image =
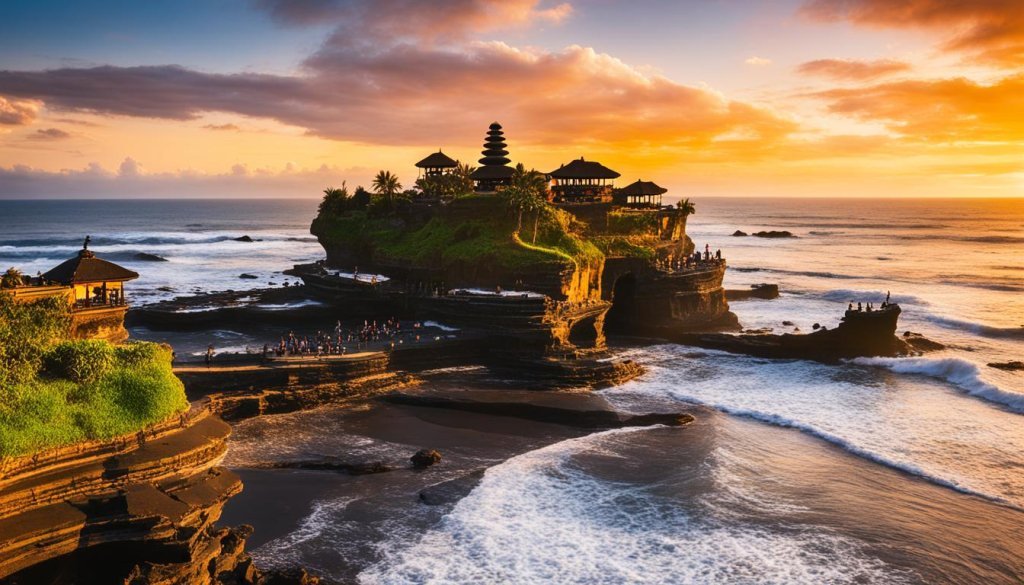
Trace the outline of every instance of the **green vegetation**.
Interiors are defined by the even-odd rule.
[[[543,263],[583,263],[603,257],[599,249],[579,236],[580,227],[570,214],[544,204],[535,214],[536,238],[533,244],[526,244],[517,237],[516,221],[505,198],[492,195],[469,195],[452,201],[445,212],[432,218],[420,227],[411,228],[398,216],[381,217],[359,211],[349,212],[341,216],[320,214],[311,229],[325,244],[340,246],[369,261],[386,264],[411,264],[442,270],[453,266],[478,264],[512,270]]]
[[[608,233],[623,235],[643,235],[656,234],[658,229],[658,218],[656,212],[631,211],[613,211],[608,213]]]
[[[685,215],[691,215],[695,214],[695,207],[689,198],[685,198],[677,203],[677,209]]]
[[[24,278],[20,270],[11,266],[0,278],[0,288],[6,289],[10,288],[14,288],[21,285],[23,282]]]
[[[171,348],[150,343],[132,343],[120,346],[97,340],[65,340],[70,322],[69,308],[64,299],[51,298],[29,303],[17,303],[10,295],[0,293],[0,457],[28,454],[45,448],[93,439],[103,439],[137,431],[189,407],[183,385],[171,372]]]
[[[596,247],[609,257],[627,257],[648,260],[654,260],[656,256],[655,247],[657,243],[655,238],[647,236],[597,236],[592,239]]]
[[[476,169],[471,166],[459,163],[453,171],[437,176],[424,177],[416,180],[416,186],[424,196],[443,199],[447,201],[462,196],[473,193],[474,184],[471,175]]]

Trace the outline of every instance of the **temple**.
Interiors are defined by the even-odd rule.
[[[662,205],[662,196],[667,190],[650,181],[637,180],[637,181],[623,188],[616,190],[614,194],[614,200],[616,204],[635,209],[660,209]]]
[[[459,162],[444,154],[440,149],[415,164],[416,167],[420,169],[420,178],[427,178],[440,176],[450,172],[458,166]]]
[[[587,161],[583,157],[561,166],[547,175],[552,179],[551,189],[553,203],[594,203],[611,201],[613,189],[613,179],[620,177],[619,173],[595,161]]]
[[[498,187],[509,184],[514,171],[512,167],[508,166],[511,161],[507,157],[508,153],[502,128],[499,123],[495,122],[489,126],[482,156],[478,161],[481,165],[471,174],[471,178],[476,182],[476,192],[495,192]]]
[[[67,260],[37,278],[27,278],[25,285],[6,290],[18,301],[29,302],[48,297],[66,297],[72,308],[71,338],[106,339],[112,341],[123,341],[128,335],[123,323],[128,308],[124,282],[138,278],[138,273],[97,257],[88,248],[91,238],[87,236],[82,248],[75,257]]]

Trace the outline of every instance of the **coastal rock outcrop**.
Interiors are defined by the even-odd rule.
[[[167,259],[155,254],[148,253],[142,252],[134,254],[133,258],[138,261],[157,262],[168,262]]]
[[[737,230],[730,234],[734,237],[745,237],[749,234],[741,230]]]
[[[752,234],[753,236],[761,238],[777,239],[782,238],[797,238],[794,234],[789,231],[783,230],[779,231],[775,230],[771,230],[769,231],[759,231]]]
[[[840,325],[833,329],[821,328],[809,334],[784,333],[776,334],[761,332],[736,335],[728,334],[686,334],[670,336],[673,341],[695,346],[763,357],[809,359],[828,362],[846,358],[869,356],[892,356],[905,355],[919,351],[926,345],[922,342],[912,342],[895,336],[899,316],[901,311],[898,305],[892,304],[883,309],[869,312],[847,311]]]
[[[754,298],[764,299],[768,300],[778,298],[779,294],[779,288],[777,284],[762,283],[750,285],[750,289],[728,289],[725,291],[727,300],[732,301]]]
[[[1020,361],[1010,361],[1006,362],[993,362],[986,364],[990,367],[1006,371],[1024,371],[1024,362]]]

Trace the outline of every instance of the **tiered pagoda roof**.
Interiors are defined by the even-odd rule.
[[[565,180],[566,179],[614,179],[620,177],[619,173],[595,161],[586,161],[582,158],[570,162],[549,173],[552,178]]]
[[[499,123],[495,122],[489,126],[482,156],[479,160],[480,166],[472,173],[471,178],[478,181],[500,181],[510,179],[514,170],[507,165],[512,161],[507,157],[508,153],[503,130]]]

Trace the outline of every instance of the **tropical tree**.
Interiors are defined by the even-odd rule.
[[[397,176],[389,171],[381,170],[377,174],[373,180],[372,186],[375,193],[382,196],[386,201],[389,208],[393,207],[395,197],[402,191],[402,186],[399,181]]]
[[[330,187],[323,190],[324,196],[320,204],[318,212],[322,213],[335,214],[335,215],[343,213],[346,209],[349,196],[346,183],[344,180],[341,188]]]
[[[534,213],[533,239],[535,243],[540,216],[546,205],[545,193],[547,180],[543,174],[533,169],[528,171],[520,162],[515,168],[509,185],[505,187],[504,192],[510,206],[517,211],[517,233],[521,231],[524,213]]]
[[[11,266],[0,278],[0,288],[14,288],[23,284],[23,276],[20,270]]]
[[[678,211],[685,215],[690,215],[695,214],[695,207],[689,198],[685,198],[677,203],[677,207]]]
[[[460,162],[451,174],[455,179],[455,187],[456,195],[471,194],[474,190],[474,181],[471,175],[477,170],[476,167],[466,164]]]

